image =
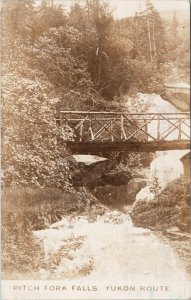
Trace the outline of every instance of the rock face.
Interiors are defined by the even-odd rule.
[[[182,164],[183,162],[184,172],[183,180],[184,182],[184,192],[186,196],[186,198],[187,204],[191,206],[190,191],[191,190],[190,183],[191,179],[190,174],[191,172],[190,167],[191,169],[190,160],[191,152],[190,152],[181,158],[181,160]]]
[[[75,162],[78,166],[74,172],[73,179],[72,177],[73,185],[78,189],[84,186],[88,188],[90,191],[102,204],[115,207],[122,205],[126,205],[131,204],[135,201],[136,195],[146,184],[146,180],[143,178],[132,178],[132,174],[125,170],[116,168],[116,163],[112,164],[108,159],[97,158],[95,159],[89,155],[81,155],[81,157],[74,158]],[[87,156],[87,162],[85,161]],[[74,161],[70,159],[73,163]]]
[[[129,180],[131,179],[131,175],[125,171],[121,170],[113,170],[109,172],[107,172],[102,174],[102,179],[104,183],[107,183],[116,186],[128,184]]]
[[[136,195],[147,183],[144,178],[131,178],[130,174],[124,171],[120,170],[112,170],[111,172],[107,172],[103,173],[100,179],[96,181],[94,181],[94,185],[90,188],[93,195],[97,197],[101,203],[111,206],[115,207],[115,206],[132,204],[135,201]]]
[[[174,226],[178,227],[184,230],[188,227],[190,210],[187,205],[185,200],[184,189],[184,185],[182,180],[178,179],[171,183],[164,189],[160,195],[153,200],[136,200],[133,206],[131,213],[131,217],[133,222],[136,226],[145,227],[150,227],[154,228],[163,229],[168,228]]]
[[[68,160],[70,161],[70,165],[74,166],[73,170],[72,183],[74,187],[83,187],[81,186],[91,187],[97,184],[100,184],[102,175],[105,170],[107,169],[109,162],[106,158],[103,158],[91,155],[72,155]]]
[[[99,199],[101,203],[108,205],[110,205],[114,207],[120,205],[130,205],[134,203],[136,196],[137,193],[145,186],[146,186],[146,180],[145,180],[141,178],[134,178],[127,181],[129,182],[124,185],[112,185],[112,183],[107,185],[100,186],[96,186],[92,191],[93,194]]]
[[[164,98],[174,105],[176,107],[182,111],[186,111],[185,112],[189,111],[190,107],[190,87],[188,84],[180,83],[178,84],[167,84],[166,87],[166,92]]]

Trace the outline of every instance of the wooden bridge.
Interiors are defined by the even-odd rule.
[[[190,112],[178,113],[138,113],[134,114],[122,112],[101,112],[79,111],[61,111],[59,122],[64,133],[65,130],[71,130],[72,134],[72,139],[68,140],[63,139],[73,153],[92,153],[117,151],[122,152],[128,151],[147,152],[190,149]]]

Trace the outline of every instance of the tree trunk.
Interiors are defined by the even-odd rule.
[[[150,55],[150,59],[152,63],[153,58],[152,53],[152,49],[151,38],[150,29],[150,25],[149,18],[147,23],[148,27],[148,31],[149,43]]]
[[[153,48],[154,56],[156,56],[156,50],[155,37],[155,33],[154,22],[152,27],[153,31]]]

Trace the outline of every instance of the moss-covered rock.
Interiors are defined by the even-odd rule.
[[[133,221],[136,226],[145,227],[151,227],[155,228],[162,229],[168,228],[172,226],[176,226],[181,229],[185,230],[189,228],[189,217],[190,211],[186,203],[184,192],[184,187],[182,179],[178,179],[171,183],[156,197],[152,200],[146,200],[148,199],[140,200],[136,200],[133,206],[131,213],[131,217]]]

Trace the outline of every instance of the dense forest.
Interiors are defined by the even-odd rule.
[[[131,95],[137,92],[165,94],[164,82],[171,69],[176,68],[184,80],[188,80],[189,52],[189,38],[187,34],[182,34],[182,27],[187,31],[186,24],[180,24],[175,12],[169,21],[163,20],[151,2],[147,1],[145,10],[135,16],[120,20],[115,20],[108,3],[95,0],[86,1],[83,5],[78,1],[70,7],[70,11],[66,13],[61,5],[57,5],[52,1],[44,0],[38,5],[32,0],[4,0],[2,7],[2,67],[3,81],[2,94],[3,116],[3,159],[4,181],[5,185],[15,184],[39,186],[63,186],[67,181],[67,166],[60,158],[57,140],[60,133],[55,122],[55,114],[60,107],[76,109],[80,108],[99,109],[101,100],[107,103],[123,101],[123,95]],[[65,131],[66,136],[71,134]]]
[[[145,9],[134,16],[118,20],[114,18],[112,10],[108,3],[100,0],[87,0],[82,3],[78,1],[72,4],[69,11],[65,11],[64,5],[58,5],[55,1],[43,0],[37,3],[33,0],[4,0],[1,9],[2,39],[2,51],[1,55],[2,65],[2,153],[3,187],[32,188],[57,188],[67,192],[73,192],[71,177],[73,170],[65,159],[70,153],[64,146],[57,143],[60,137],[72,138],[72,133],[69,127],[63,133],[56,122],[56,118],[60,108],[69,109],[106,110],[115,109],[123,105],[124,95],[133,96],[138,92],[149,94],[155,93],[165,97],[165,82],[169,80],[177,81],[170,76],[174,68],[182,81],[188,81],[189,75],[189,46],[188,23],[184,24],[175,12],[167,18],[161,16],[154,6],[151,1],[146,1]],[[7,241],[8,252],[11,245],[15,243],[15,236],[23,225],[17,229]],[[10,235],[9,230],[15,221],[14,216],[4,220],[9,228],[4,234]],[[24,250],[20,249],[14,253],[15,257]],[[43,192],[48,199],[51,192]],[[51,197],[59,199],[58,192]],[[28,241],[28,231],[23,237]],[[19,248],[24,242],[20,239],[20,243]],[[79,193],[79,198],[85,197]]]

